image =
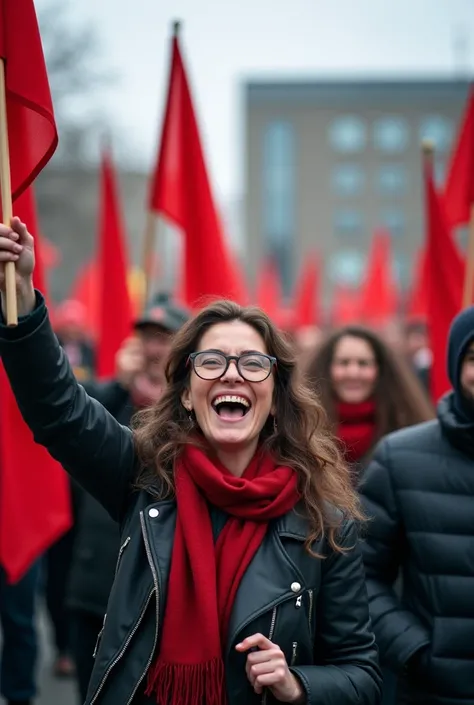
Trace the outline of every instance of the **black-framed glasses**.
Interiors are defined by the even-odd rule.
[[[199,378],[206,380],[213,380],[218,379],[225,375],[231,362],[235,362],[239,375],[245,380],[249,382],[263,382],[268,378],[277,363],[277,358],[258,352],[249,352],[238,356],[228,355],[216,350],[207,350],[205,351],[195,352],[189,355],[188,364],[191,363],[194,371]]]

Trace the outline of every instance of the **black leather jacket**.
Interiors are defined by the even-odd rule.
[[[120,424],[75,381],[66,358],[52,333],[42,298],[38,294],[37,309],[15,329],[0,327],[0,352],[19,406],[37,441],[48,448],[74,478],[103,505],[120,526],[121,547],[103,631],[100,638],[86,705],[128,705],[135,702],[159,643],[165,605],[176,516],[175,501],[155,502],[149,494],[131,490],[137,464],[132,432]],[[224,656],[229,705],[255,705],[263,700],[252,691],[245,674],[245,656],[236,652],[234,646],[246,636],[261,631],[284,649],[287,660],[303,683],[310,705],[377,704],[380,698],[381,679],[369,617],[364,574],[355,527],[350,521],[343,525],[341,540],[349,550],[344,554],[334,553],[323,538],[313,547],[328,558],[315,560],[303,548],[308,522],[295,510],[273,523],[240,584],[234,607]],[[263,702],[275,702],[266,693]]]

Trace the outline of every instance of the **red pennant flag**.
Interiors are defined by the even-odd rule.
[[[449,226],[454,227],[466,224],[470,221],[471,209],[474,205],[474,86],[472,86],[464,115],[462,121],[456,145],[453,152],[446,182],[444,198],[444,204],[447,222]]]
[[[447,225],[442,202],[435,188],[431,164],[426,162],[424,166],[425,194],[425,212],[427,232],[426,237],[426,248],[428,263],[428,324],[433,361],[431,373],[431,390],[434,401],[438,400],[442,395],[450,389],[446,366],[446,349],[450,324],[461,308],[464,276],[464,264]]]
[[[339,284],[334,289],[333,293],[332,310],[330,319],[334,327],[340,327],[360,322],[360,295],[358,291],[350,287]]]
[[[98,336],[99,324],[99,304],[98,281],[98,270],[97,263],[93,260],[89,260],[79,271],[75,281],[72,286],[70,291],[69,300],[78,302],[82,306],[86,313],[86,320],[85,325],[88,335],[92,340],[96,340]]]
[[[426,321],[428,313],[428,281],[429,271],[428,273],[429,262],[426,249],[423,249],[418,258],[415,268],[412,280],[411,290],[409,294],[406,310],[406,318],[410,321]]]
[[[303,265],[303,270],[299,279],[299,285],[297,288],[294,307],[295,311],[295,319],[294,324],[296,328],[319,326],[321,317],[319,307],[318,289],[319,283],[319,263],[316,257],[311,255],[305,258]]]
[[[5,73],[8,131],[11,174],[12,196],[15,200],[32,182],[51,158],[57,146],[58,139],[47,73],[33,0],[0,0],[0,56],[5,62]]]
[[[40,557],[71,525],[71,511],[68,479],[63,469],[42,446],[35,443],[31,432],[22,419],[3,367],[0,366],[0,561],[10,582],[17,582],[36,559]],[[37,223],[33,190],[29,187],[16,201],[15,212],[34,234],[36,262],[34,277],[35,286],[46,293],[42,260],[42,245]]]
[[[282,295],[280,277],[274,261],[270,257],[263,265],[258,277],[256,291],[256,303],[274,322],[278,318],[282,305]]]
[[[110,153],[105,153],[103,157],[101,176],[101,193],[99,225],[98,287],[99,309],[99,333],[97,359],[97,374],[99,378],[112,377],[115,373],[115,356],[125,338],[129,336],[132,328],[132,306],[128,286],[128,264],[125,231],[120,211],[117,181]]]
[[[213,198],[190,89],[180,50],[178,38],[175,34],[172,44],[172,58],[166,109],[156,170],[152,178],[149,196],[149,207],[152,211],[164,215],[183,231],[184,239],[184,293],[187,304],[192,308],[205,298],[230,298],[240,303],[246,303],[247,297],[243,280],[237,266],[237,262],[230,251],[224,237],[222,226]]]
[[[392,275],[391,242],[389,233],[379,229],[374,235],[368,261],[365,278],[361,291],[360,312],[361,320],[370,325],[377,326],[383,325],[391,321],[397,314],[398,303],[397,290]]]

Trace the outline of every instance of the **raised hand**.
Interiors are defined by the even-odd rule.
[[[11,222],[11,227],[0,224],[0,290],[3,294],[6,288],[5,273],[5,263],[14,261],[16,269],[16,284],[18,299],[18,310],[20,315],[28,313],[34,308],[35,300],[32,278],[35,262],[33,237],[29,233],[25,224],[19,218],[14,217]]]

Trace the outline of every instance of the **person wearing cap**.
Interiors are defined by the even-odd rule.
[[[117,557],[120,548],[119,531],[117,525],[98,502],[77,486],[80,498],[80,503],[77,524],[77,535],[70,575],[67,603],[72,615],[72,650],[76,668],[80,702],[84,702],[94,661],[93,655],[98,636],[101,629],[114,576]],[[104,382],[93,381],[83,384],[88,393],[102,403],[113,416],[123,425],[129,425],[134,412],[159,400],[164,384],[164,370],[173,335],[187,320],[188,312],[174,303],[166,293],[159,293],[134,325],[135,335],[124,342],[116,357],[117,369],[115,379]]]
[[[382,663],[398,675],[398,704],[471,705],[474,701],[474,307],[469,307],[452,321],[447,348],[448,372],[452,390],[438,402],[437,419],[390,434],[381,441],[366,472],[360,489],[369,520],[363,548],[371,613]],[[400,597],[394,590],[393,585],[400,571],[404,580]]]

